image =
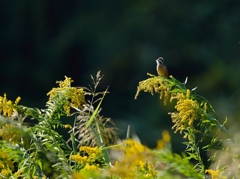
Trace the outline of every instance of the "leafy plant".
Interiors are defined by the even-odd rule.
[[[224,126],[220,124],[215,113],[215,111],[211,104],[203,97],[195,93],[196,88],[191,90],[186,88],[187,78],[183,84],[174,78],[175,77],[170,76],[170,79],[149,74],[150,78],[140,82],[137,91],[135,98],[136,99],[140,91],[150,92],[153,96],[154,92],[160,94],[160,99],[164,99],[165,106],[169,100],[171,102],[176,99],[175,111],[169,113],[172,119],[174,132],[178,132],[185,135],[182,137],[189,141],[183,143],[187,146],[186,149],[186,154],[189,154],[184,157],[190,160],[194,159],[197,163],[195,166],[196,171],[200,172],[203,177],[205,173],[205,167],[200,154],[199,147],[199,143],[205,139],[210,137],[210,143],[201,148],[208,151],[217,145],[221,148],[222,140],[224,139],[219,137],[223,137],[222,132],[226,134],[224,138],[230,137],[230,135]],[[202,135],[199,138],[198,135]]]
[[[0,96],[0,138],[0,178],[25,178],[29,179],[46,178],[70,178],[74,179],[91,178],[105,178],[118,179],[137,178],[141,179],[150,178],[157,178],[166,179],[175,178],[179,179],[184,178],[203,178],[224,179],[228,177],[239,178],[239,168],[229,166],[239,165],[238,159],[239,154],[238,149],[238,135],[231,136],[223,124],[219,123],[217,116],[213,107],[206,99],[195,92],[196,88],[191,90],[186,87],[187,79],[183,84],[171,76],[169,78],[165,78],[148,74],[149,78],[143,81],[139,82],[135,98],[136,99],[141,91],[159,94],[165,105],[169,102],[175,101],[175,111],[169,113],[172,119],[173,124],[172,128],[176,134],[178,131],[186,140],[183,144],[187,145],[184,153],[178,154],[171,153],[171,137],[168,131],[162,130],[162,139],[158,140],[156,149],[151,149],[132,139],[129,125],[126,140],[118,140],[116,129],[112,120],[101,115],[101,104],[106,94],[108,94],[108,88],[104,91],[98,93],[97,88],[103,76],[101,75],[99,70],[95,77],[91,76],[93,82],[93,86],[85,87],[73,87],[71,78],[65,77],[65,81],[57,81],[59,86],[51,89],[47,95],[49,96],[45,109],[31,108],[23,105],[19,105],[20,97],[13,102],[7,99],[7,95]],[[200,150],[212,151],[214,152],[209,159],[213,164],[211,168],[207,169],[203,161]],[[58,131],[59,128],[65,128],[69,129],[69,140],[65,141],[63,137]],[[73,126],[62,123],[62,117],[69,117],[74,116]],[[31,126],[25,124],[26,119],[34,120],[35,124]],[[221,154],[226,157],[221,159]],[[230,156],[228,151],[232,151]],[[231,167],[234,171],[230,171]]]
[[[73,128],[68,132],[73,133],[74,136],[77,136],[76,140],[77,138],[78,143],[77,147],[84,146],[84,145],[93,147],[97,146],[101,147],[106,146],[116,141],[117,137],[116,130],[115,132],[114,124],[110,118],[106,118],[100,115],[101,110],[100,106],[102,101],[104,97],[108,92],[107,88],[106,91],[101,92],[97,92],[97,88],[103,76],[102,75],[101,76],[100,71],[96,74],[96,78],[95,79],[92,75],[91,77],[93,81],[93,87],[89,85],[89,88],[84,88],[85,90],[85,95],[90,97],[90,99],[84,104],[82,109],[75,109],[79,112],[73,113],[77,115],[75,119]],[[94,106],[98,103],[99,103],[96,108]],[[70,138],[69,141],[71,140]]]

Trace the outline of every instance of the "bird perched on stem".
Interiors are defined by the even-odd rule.
[[[168,78],[168,71],[165,65],[164,64],[164,59],[161,57],[159,57],[156,61],[157,64],[156,69],[159,76],[163,77]]]

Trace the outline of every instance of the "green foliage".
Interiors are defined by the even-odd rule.
[[[183,142],[186,146],[186,152],[187,156],[184,157],[189,160],[193,159],[198,162],[195,166],[196,171],[197,171],[204,175],[205,171],[205,167],[201,155],[200,157],[199,143],[205,141],[203,140],[210,137],[210,143],[201,148],[208,151],[217,145],[221,147],[222,140],[230,137],[230,135],[224,126],[219,123],[214,109],[210,103],[203,97],[193,92],[197,89],[195,88],[191,90],[186,88],[187,78],[183,84],[174,78],[175,77],[170,76],[170,79],[149,74],[147,74],[151,77],[146,80],[140,82],[137,91],[135,98],[136,99],[140,91],[150,92],[153,96],[154,92],[160,94],[160,99],[164,98],[164,104],[167,104],[168,99],[170,101],[177,100],[175,107],[176,111],[168,113],[170,114],[172,119],[173,125],[172,129],[175,129],[175,133],[180,131],[180,134],[184,133],[183,138],[187,139],[187,142]],[[224,137],[222,132],[226,133]],[[213,160],[215,158],[210,158]]]
[[[101,110],[100,106],[102,101],[104,97],[108,92],[107,90],[103,92],[98,92],[96,91],[99,84],[103,76],[102,75],[101,76],[100,71],[96,74],[96,78],[91,77],[93,81],[93,87],[89,85],[89,88],[85,88],[86,92],[86,95],[90,97],[90,99],[83,105],[83,109],[79,110],[80,109],[77,109],[76,116],[73,127],[69,132],[74,134],[77,138],[78,143],[77,147],[79,147],[83,145],[92,146],[92,147],[96,146],[100,146],[100,147],[109,145],[112,141],[116,141],[117,135],[114,129],[114,128],[109,125],[110,124],[114,125],[110,118],[104,118],[104,117],[100,115]],[[98,103],[96,110],[93,106]],[[69,141],[71,140],[70,138]]]
[[[184,178],[192,178],[197,179],[203,178],[224,179],[229,176],[234,178],[238,176],[238,169],[235,169],[235,173],[231,173],[228,166],[221,165],[220,155],[225,154],[227,160],[237,161],[239,154],[233,151],[233,155],[227,157],[228,150],[235,151],[239,138],[238,136],[231,137],[225,127],[219,123],[213,107],[207,100],[194,92],[195,89],[190,90],[186,88],[187,79],[183,84],[171,76],[170,79],[152,75],[147,79],[139,83],[135,100],[141,91],[160,94],[160,99],[164,99],[164,104],[175,100],[175,111],[169,113],[173,122],[173,131],[182,134],[185,139],[186,151],[180,155],[171,152],[171,138],[169,132],[165,130],[162,133],[162,139],[158,140],[156,149],[151,149],[132,139],[131,140],[130,125],[127,131],[127,139],[122,141],[117,144],[118,138],[113,122],[110,118],[105,118],[100,114],[101,110],[100,106],[105,96],[108,92],[108,89],[102,92],[97,92],[97,88],[102,77],[99,71],[94,79],[91,75],[93,82],[93,87],[85,88],[71,87],[71,78],[65,77],[65,81],[59,81],[59,87],[53,89],[48,93],[49,99],[46,105],[46,109],[39,109],[18,105],[20,98],[13,102],[6,99],[6,95],[0,98],[0,111],[2,115],[0,118],[0,145],[0,178],[7,178],[65,178],[79,179],[86,178],[108,178],[117,179],[138,178],[142,179],[151,178],[162,179],[175,178],[179,179]],[[213,164],[211,169],[206,169],[200,150],[213,151],[214,155],[209,158]],[[73,128],[68,124],[63,124],[61,119],[64,115],[65,117],[75,115]],[[65,141],[57,129],[62,128],[69,128],[69,140]],[[27,117],[37,122],[34,126],[26,126],[24,122]],[[214,151],[217,147],[221,148],[218,152]],[[199,143],[204,143],[203,147]]]
[[[58,127],[71,128],[71,125],[64,125],[61,120],[61,116],[70,116],[70,109],[73,108],[79,110],[87,111],[88,115],[87,121],[91,118],[93,106],[93,102],[89,106],[85,101],[85,95],[91,94],[81,88],[75,87],[71,87],[72,78],[65,77],[65,81],[59,81],[59,87],[52,89],[48,94],[49,96],[49,100],[46,104],[46,109],[29,108],[25,106],[17,105],[17,102],[13,103],[9,100],[6,100],[6,95],[1,98],[2,104],[1,108],[2,114],[12,119],[10,120],[2,116],[1,119],[1,125],[0,136],[4,139],[0,142],[2,143],[1,148],[4,153],[11,153],[11,156],[7,157],[11,160],[18,166],[15,170],[8,169],[8,172],[4,171],[9,168],[7,164],[2,167],[2,178],[12,176],[30,178],[37,177],[41,178],[47,176],[44,174],[48,173],[53,178],[69,178],[72,173],[72,162],[69,158],[74,148],[76,154],[76,143],[74,146],[70,146],[57,131]],[[109,128],[105,127],[111,119],[100,117],[100,110],[96,112],[98,118],[94,120],[90,126],[94,132],[90,131],[95,138],[104,138],[104,141],[109,142],[111,138],[109,136],[112,134],[116,135],[113,128]],[[26,118],[30,118],[38,122],[32,127],[23,125]],[[73,141],[77,141],[76,135],[73,131],[77,129],[74,125],[73,130],[69,131],[73,137]],[[86,129],[86,126],[80,126],[79,131]],[[88,138],[86,142],[92,142],[92,138]],[[50,169],[44,168],[47,166],[51,166],[51,171],[47,171]],[[96,124],[97,119],[101,122]],[[100,81],[100,71],[98,75]],[[97,93],[94,93],[94,97],[96,97]],[[77,118],[81,118],[79,113]],[[110,135],[105,136],[105,132]],[[98,143],[99,147],[104,147]],[[84,114],[82,118],[86,117]]]

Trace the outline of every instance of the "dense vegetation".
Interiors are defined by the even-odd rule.
[[[172,101],[176,101],[175,106],[176,111],[168,113],[172,118],[174,134],[178,132],[187,140],[182,144],[186,145],[185,152],[181,154],[173,153],[171,147],[171,136],[167,130],[162,130],[162,139],[159,139],[155,148],[151,149],[138,142],[130,132],[130,125],[125,140],[120,140],[116,132],[117,128],[113,126],[114,122],[109,118],[105,118],[100,115],[101,108],[100,107],[103,100],[108,91],[98,92],[97,88],[102,77],[99,71],[94,79],[92,75],[93,86],[85,87],[76,87],[72,86],[73,79],[65,76],[65,81],[57,81],[59,86],[50,90],[47,94],[50,97],[46,104],[46,109],[40,109],[19,105],[20,97],[13,102],[7,99],[7,95],[0,97],[0,110],[1,114],[0,123],[1,127],[0,132],[1,142],[0,163],[1,178],[69,178],[77,179],[86,178],[110,178],[114,179],[129,178],[206,178],[210,177],[214,179],[217,178],[238,177],[239,172],[237,168],[232,168],[231,165],[236,165],[238,153],[235,148],[238,141],[230,135],[224,125],[220,124],[212,106],[205,98],[199,95],[194,92],[195,88],[191,90],[186,87],[187,79],[184,84],[180,82],[173,77],[167,78],[149,74],[149,78],[140,82],[135,97],[136,99],[141,91],[159,94],[165,105]],[[211,168],[207,168],[203,161],[200,149],[207,151],[210,155],[208,161],[212,163]],[[62,117],[75,115],[74,125],[67,124],[63,124]],[[67,128],[69,132],[69,139],[65,141],[61,134],[56,130],[59,128]],[[25,121],[28,117],[35,122],[34,126],[26,126]],[[200,147],[199,143],[204,143],[204,147]]]

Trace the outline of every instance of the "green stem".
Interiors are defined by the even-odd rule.
[[[105,147],[104,146],[100,132],[99,126],[97,125],[96,124],[99,134],[98,134],[94,128],[93,128],[91,124],[90,127],[96,138],[98,143],[99,148]],[[107,150],[102,150],[105,161],[111,166],[110,158]]]

